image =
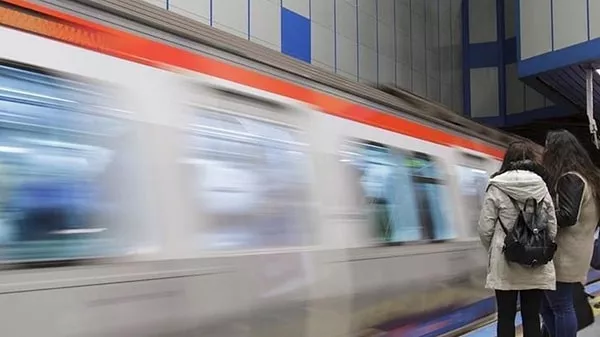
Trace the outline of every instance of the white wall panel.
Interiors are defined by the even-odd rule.
[[[358,54],[356,41],[354,41],[338,33],[337,36],[337,47],[336,45],[337,53],[337,69],[340,71],[354,76],[354,79],[357,79],[357,54]]]
[[[587,41],[587,0],[553,0],[553,12],[554,46],[554,50],[561,49],[582,42]]]
[[[469,29],[469,39],[470,43],[477,43],[492,42],[497,40],[497,25],[496,4],[496,0],[472,0],[468,2],[469,12],[469,27],[473,27],[475,29]]]
[[[410,65],[405,63],[396,63],[396,85],[401,88],[408,90],[412,90],[412,71]]]
[[[312,21],[311,24],[311,43],[312,61],[317,62],[330,68],[333,69],[335,64],[335,36],[333,30]]]
[[[213,25],[214,27],[225,31],[237,36],[247,38],[248,34],[248,0],[228,0],[226,1],[213,1]]]
[[[447,107],[450,108],[452,107],[452,89],[451,85],[442,83],[440,88],[441,92],[441,103]]]
[[[507,65],[505,68],[506,74],[506,111],[508,115],[520,113],[524,111],[525,93],[525,86],[523,82],[519,79],[518,74],[517,63]]]
[[[426,77],[426,75],[413,69],[412,74],[412,91],[418,95],[425,97],[427,96]]]
[[[311,64],[330,71],[334,71],[347,78],[355,80],[393,84],[438,101],[443,100],[445,104],[454,109],[462,108],[462,47],[461,0],[241,0],[169,0],[170,10],[205,24],[211,23],[211,2],[213,27],[276,50],[281,50],[281,6],[311,20]],[[167,8],[166,0],[144,0],[162,8]]]
[[[312,0],[282,0],[281,3],[283,7],[303,16],[308,18],[310,15],[310,1]],[[275,3],[279,1],[275,0]],[[316,1],[320,1],[322,0],[318,0]]]
[[[397,1],[395,6],[396,26],[396,30],[406,34],[410,35],[411,29],[411,12],[410,1],[409,0],[405,1]]]
[[[470,69],[471,105],[471,117],[493,117],[499,115],[499,102],[498,79],[498,68],[494,67],[488,68]]]
[[[187,17],[198,21],[205,24],[210,24],[210,0],[170,0],[169,5],[169,10],[173,12]]]
[[[366,48],[377,49],[377,18],[363,11],[364,10],[359,10],[358,15],[358,40],[359,44],[368,47]]]
[[[411,0],[410,3],[411,8],[414,14],[420,15],[421,16],[425,16],[426,8],[426,1],[428,0]]]
[[[552,48],[551,33],[551,12],[549,0],[529,0],[525,1],[519,1],[520,5],[520,19],[520,41],[521,59],[526,59],[549,52]]]
[[[456,112],[461,113],[464,111],[464,107],[463,100],[464,100],[462,84],[462,77],[456,77],[458,78],[458,82],[460,82],[460,86],[452,86],[452,92],[453,90],[452,99],[452,109]]]
[[[250,0],[251,7],[250,10],[250,39],[252,41],[276,50],[281,50],[281,11],[280,4],[271,0]]]
[[[377,83],[377,64],[378,60],[376,51],[363,45],[359,45],[359,57],[358,55],[359,63],[359,79],[361,82],[372,83]]]
[[[400,63],[406,64],[410,66],[412,57],[412,45],[411,36],[402,32],[396,31],[396,61]]]
[[[427,65],[427,76],[430,77],[440,80],[441,75],[440,74],[440,58],[438,53],[430,51],[426,52],[427,57],[426,61]]]
[[[394,25],[394,0],[378,0],[377,5],[378,14],[377,16],[379,21],[390,26]]]
[[[462,68],[462,17],[461,8],[462,0],[450,0],[450,13],[452,36],[452,65],[451,69],[452,79],[452,88],[453,92],[452,97],[452,109],[458,112],[463,112],[463,98],[464,94],[463,91]]]
[[[411,54],[412,66],[416,71],[425,73],[426,69],[425,59],[426,57],[425,24],[425,16],[420,14],[413,8],[411,15]]]
[[[534,89],[528,86],[525,86],[525,110],[532,110],[541,108],[545,107],[545,100],[544,96]]]
[[[598,17],[598,13],[600,13],[600,1],[596,0],[590,0],[589,3],[590,23],[589,21],[590,29],[590,39],[600,38],[600,18]]]
[[[341,35],[354,42],[356,42],[358,33],[357,28],[357,9],[354,1],[344,0],[336,0],[336,26],[337,24],[336,32]]]
[[[378,31],[378,53],[387,57],[393,59],[395,58],[395,54],[394,29],[393,25],[389,25],[383,22],[379,22],[378,25],[379,26]]]
[[[426,24],[426,46],[427,50],[436,52],[439,48],[439,25],[438,0],[426,0],[426,18],[425,16]]]
[[[452,27],[450,1],[440,1],[439,8],[439,47],[440,69],[440,80],[442,84],[451,85],[452,81]],[[450,103],[445,105],[451,106],[451,98]],[[450,95],[450,90],[448,90],[448,95]],[[442,95],[441,99],[443,100],[444,96]]]
[[[374,17],[377,15],[377,8],[376,10],[377,4],[375,3],[379,0],[356,0],[358,2],[359,10],[365,13]],[[355,0],[343,0],[343,1],[347,1],[353,4]]]
[[[389,57],[381,54],[378,55],[379,61],[379,70],[378,68],[379,76],[379,83],[387,85],[395,85],[395,63],[393,57]]]
[[[334,29],[334,2],[337,0],[311,0],[311,20],[327,28]]]
[[[427,96],[428,98],[436,101],[440,101],[441,92],[441,85],[439,79],[438,79],[431,77],[427,77]]]

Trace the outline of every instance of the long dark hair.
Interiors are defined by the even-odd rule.
[[[577,172],[585,178],[590,186],[597,203],[600,205],[598,198],[598,194],[600,191],[600,172],[593,163],[588,153],[574,135],[565,130],[559,130],[557,131],[551,131],[547,134],[545,151],[543,157],[543,164],[548,174],[548,186],[552,193],[555,193],[554,188],[559,177],[565,173],[570,172]]]
[[[501,166],[498,172],[493,174],[492,178],[508,171],[515,170],[526,170],[534,172],[544,178],[545,174],[543,169],[538,162],[539,155],[534,146],[534,145],[525,141],[515,141],[510,144],[506,152]]]

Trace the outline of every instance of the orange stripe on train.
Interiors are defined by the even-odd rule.
[[[23,0],[3,0],[16,8],[0,7],[0,25],[18,29],[128,60],[156,67],[172,66],[202,73],[291,98],[316,106],[326,113],[446,146],[458,146],[490,155],[499,159],[503,156],[504,150],[476,141],[455,135],[400,117],[391,115],[292,83],[227,63],[196,54],[126,32],[118,30]]]

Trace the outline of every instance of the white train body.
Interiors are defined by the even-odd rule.
[[[68,237],[57,248],[41,247],[33,254],[30,248],[50,238],[23,229],[27,216],[12,210],[2,217],[2,259],[6,267],[0,273],[0,325],[5,336],[303,336],[346,336],[384,330],[380,325],[400,318],[398,329],[421,320],[421,315],[474,303],[488,297],[482,279],[487,261],[476,234],[477,195],[472,180],[490,175],[500,164],[497,156],[399,133],[320,111],[318,106],[209,75],[178,68],[162,68],[141,64],[7,27],[0,27],[0,50],[0,103],[8,96],[21,106],[49,109],[46,121],[37,120],[38,110],[13,110],[5,103],[0,115],[0,129],[9,135],[0,139],[0,165],[9,184],[2,184],[4,200],[14,193],[28,194],[15,186],[46,177],[93,177],[94,188],[81,199],[107,202],[90,210],[84,206],[87,226],[53,227],[52,235]],[[391,109],[331,90],[327,93],[386,113]],[[370,203],[383,201],[387,211],[373,214]],[[43,262],[72,261],[73,265],[38,266]],[[25,163],[40,166],[39,172],[23,173]],[[389,195],[407,190],[415,195],[397,195],[392,208]],[[4,206],[13,210],[30,203],[15,201]],[[468,139],[473,137],[440,127],[443,132]],[[373,224],[397,223],[380,231]],[[52,81],[52,93],[44,93],[46,81]],[[101,240],[86,239],[102,231]],[[355,176],[357,164],[363,169],[361,177]],[[379,186],[392,181],[398,186]]]

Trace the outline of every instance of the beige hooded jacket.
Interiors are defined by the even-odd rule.
[[[541,203],[542,210],[548,214],[548,231],[554,240],[557,232],[556,216],[552,199],[544,182],[540,176],[530,171],[524,170],[512,170],[499,175],[490,180],[490,186],[486,194],[479,221],[478,230],[481,241],[488,253],[488,270],[486,282],[486,288],[497,290],[522,290],[535,289],[554,290],[556,281],[554,264],[551,262],[543,266],[533,268],[506,261],[502,251],[504,246],[505,234],[498,221],[498,216],[510,232],[519,214],[509,196],[516,200],[522,209],[525,200],[532,198]]]

